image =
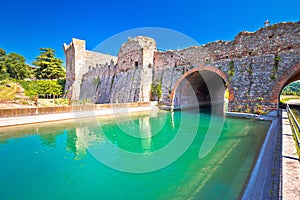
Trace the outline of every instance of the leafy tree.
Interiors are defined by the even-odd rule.
[[[282,90],[281,94],[286,95],[300,95],[300,81],[295,81],[297,82],[294,82],[288,85]]]
[[[54,50],[50,48],[40,48],[40,55],[37,57],[35,62],[32,64],[38,67],[36,70],[36,77],[39,79],[56,79],[65,78],[66,75],[64,67],[62,66],[63,62],[61,59],[55,57],[55,50]]]
[[[6,55],[6,51],[1,48],[0,49],[0,57],[5,56]]]
[[[4,61],[6,68],[6,70],[10,77],[17,79],[21,79],[28,78],[32,77],[32,71],[30,67],[30,66],[25,63],[25,58],[22,56],[16,53],[11,53],[7,55],[5,61]]]
[[[25,58],[19,54],[15,53],[12,53],[6,54],[5,50],[4,50],[0,48],[0,81],[9,77],[17,79],[20,79],[29,78],[33,76],[31,67],[25,63]]]
[[[0,49],[0,80],[1,80],[5,79],[9,77],[9,74],[7,72],[6,63],[5,65],[7,57],[6,54],[5,49],[4,51],[1,47]]]

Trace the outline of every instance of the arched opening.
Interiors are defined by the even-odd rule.
[[[184,109],[198,107],[205,107],[215,105],[221,106],[224,110],[225,100],[225,96],[229,96],[224,94],[227,87],[226,82],[227,78],[225,73],[215,68],[209,67],[205,67],[207,68],[201,67],[203,68],[197,68],[185,73],[182,78],[179,79],[175,86],[173,94],[173,100],[172,104],[174,109]],[[231,91],[229,88],[229,93]],[[230,94],[229,97],[230,100]]]
[[[276,105],[280,105],[281,99],[285,97],[281,95],[284,90],[285,87],[288,86],[294,82],[299,81],[300,79],[300,64],[296,64],[285,72],[285,74],[280,77],[277,81],[277,83],[273,88],[270,97],[272,102],[278,104]],[[286,99],[285,100],[286,102]]]
[[[283,89],[281,91],[279,99],[280,103],[280,105],[284,105],[288,103],[291,104],[296,104],[300,105],[300,77],[299,79],[295,81],[290,83],[283,87]]]

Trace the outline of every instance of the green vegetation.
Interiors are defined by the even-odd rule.
[[[233,60],[228,63],[229,70],[228,71],[229,79],[231,80],[235,73],[234,66],[234,61]]]
[[[65,98],[61,98],[63,91],[65,80],[40,80],[34,81],[16,80],[18,81],[12,80],[7,79],[0,81],[0,100],[2,103],[28,105],[35,105],[37,94],[39,97],[39,101],[38,99],[39,106],[46,106],[65,105],[69,105],[69,100]]]
[[[35,70],[35,74],[36,78],[41,79],[57,79],[64,78],[66,77],[66,73],[63,66],[62,65],[63,61],[60,59],[55,57],[55,50],[54,50],[50,48],[40,48],[40,55],[37,57],[35,62],[33,62],[34,65],[38,67],[40,67]]]
[[[48,48],[40,48],[40,54],[33,63],[37,67],[35,70],[25,63],[25,58],[21,55],[13,52],[6,55],[6,51],[0,48],[0,80],[11,78],[18,80],[24,79],[28,78],[31,79],[35,77],[39,79],[62,79],[66,77],[65,69],[62,65],[63,61],[60,59],[55,57],[55,50]]]
[[[300,102],[300,81],[295,81],[297,82],[294,82],[286,86],[282,91],[280,97],[280,102],[284,104],[288,102],[290,100],[299,100]]]
[[[273,80],[277,78],[277,73],[279,65],[279,63],[281,60],[280,56],[276,55],[275,54],[274,61],[274,66],[273,64],[272,72],[270,76],[270,79]]]
[[[264,110],[263,106],[262,106],[258,104],[257,103],[255,113],[259,115],[264,115],[268,113],[268,111]]]
[[[4,81],[0,81],[0,100],[14,100],[16,97],[16,95],[22,92],[22,88],[18,85],[17,84],[7,80],[2,80]]]
[[[25,63],[25,58],[17,53],[13,53],[6,54],[6,51],[0,48],[0,100],[6,102],[19,102],[29,104],[30,99],[34,100],[37,94],[40,96],[45,95],[48,97],[52,97],[64,94],[64,88],[66,80],[65,77],[66,75],[64,67],[62,65],[63,61],[61,59],[55,58],[55,50],[48,48],[40,48],[40,55],[36,57],[36,61],[33,63],[37,68],[31,67]],[[55,98],[52,103],[62,103],[59,101],[65,101],[65,99],[60,100]],[[42,79],[44,80],[37,80]]]
[[[151,100],[160,100],[160,99],[162,96],[162,87],[161,83],[159,83],[154,86],[154,83],[152,83],[151,86],[150,97],[151,95]]]
[[[65,79],[63,80],[44,80],[30,81],[26,81],[20,80],[18,81],[20,84],[25,90],[24,92],[26,96],[32,97],[38,94],[60,95],[62,95],[64,90]]]
[[[300,96],[300,81],[295,81],[297,82],[294,82],[288,85],[282,90],[281,94],[284,95],[296,95]]]
[[[4,50],[0,48],[0,80],[3,80],[9,78],[19,79],[32,78],[33,76],[33,72],[29,65],[28,66],[25,62],[25,58],[22,56],[18,54],[13,52],[8,54],[6,54],[5,50]]]

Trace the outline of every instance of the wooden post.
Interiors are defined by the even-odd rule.
[[[35,105],[38,106],[38,94],[36,94],[35,101]]]
[[[37,92],[35,100],[36,108],[36,114],[38,114],[38,94]]]

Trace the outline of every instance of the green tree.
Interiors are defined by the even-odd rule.
[[[29,65],[28,66],[25,62],[25,58],[19,54],[15,53],[12,52],[5,56],[4,57],[4,66],[3,71],[6,71],[9,75],[11,78],[20,79],[28,78],[32,77],[32,70]]]
[[[35,72],[36,72],[36,78],[41,79],[56,79],[65,78],[66,76],[65,70],[63,66],[62,67],[63,61],[60,59],[55,57],[55,50],[54,50],[50,48],[40,48],[40,55],[35,59],[36,61],[32,64],[38,67]]]
[[[296,81],[292,83],[291,83],[284,88],[281,93],[281,94],[286,95],[300,95],[300,81]]]
[[[0,50],[0,80],[1,80],[5,79],[9,77],[9,74],[7,73],[6,62],[7,57],[6,54],[5,49],[4,51],[1,47]]]

